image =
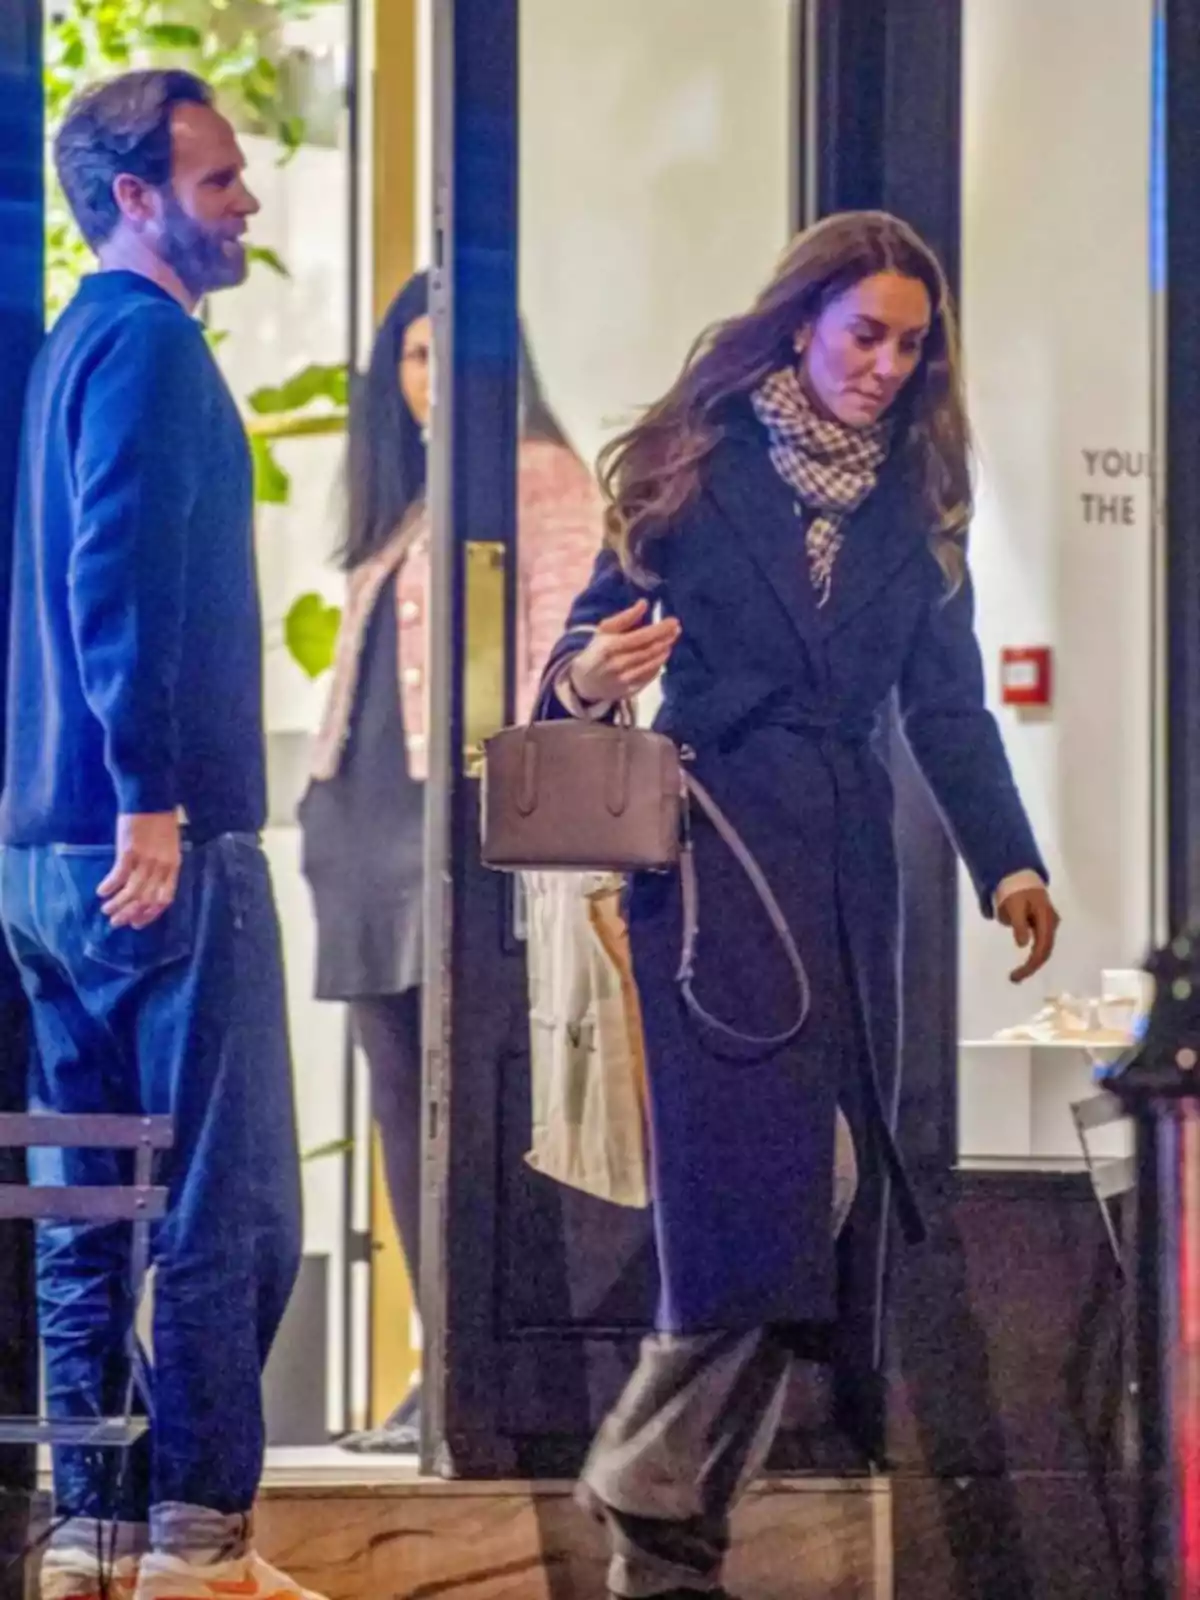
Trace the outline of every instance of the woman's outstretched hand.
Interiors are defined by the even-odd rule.
[[[648,603],[643,600],[600,623],[598,631],[574,660],[569,671],[569,683],[582,701],[591,703],[624,701],[637,696],[654,681],[665,666],[682,630],[674,617],[647,625]]]
[[[1021,950],[1030,950],[1023,964],[1011,973],[1012,983],[1020,984],[1042,969],[1053,955],[1060,918],[1046,889],[1042,887],[1016,891],[1005,897],[997,911],[998,921],[1012,929],[1016,943]]]

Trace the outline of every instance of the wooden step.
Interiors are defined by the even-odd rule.
[[[574,1505],[572,1485],[564,1483],[459,1483],[430,1479],[393,1467],[370,1481],[349,1482],[346,1472],[270,1473],[258,1510],[258,1543],[268,1559],[329,1600],[604,1600],[607,1555],[604,1531]],[[739,1600],[892,1600],[891,1494],[887,1480],[788,1479],[768,1482],[751,1492],[735,1520],[735,1547],[726,1580]]]

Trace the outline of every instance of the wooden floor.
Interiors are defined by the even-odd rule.
[[[411,1469],[388,1466],[376,1469],[372,1481],[349,1481],[347,1469],[275,1468],[264,1488],[258,1515],[259,1546],[268,1558],[328,1600],[604,1600],[606,1553],[603,1531],[574,1506],[571,1484],[464,1484],[422,1479]],[[734,1555],[726,1579],[739,1600],[891,1600],[891,1497],[886,1481],[791,1480],[765,1484],[751,1493],[736,1519]]]
[[[1139,1592],[1127,1529],[1119,1556],[1113,1547],[1112,1514],[1123,1524],[1131,1511],[1130,1484],[1115,1478],[1104,1489],[1079,1474],[1021,1473],[939,1479],[907,1475],[877,1480],[794,1478],[770,1481],[753,1490],[735,1520],[735,1546],[726,1580],[738,1600],[1124,1600]],[[606,1553],[602,1531],[575,1507],[569,1483],[452,1483],[420,1478],[415,1467],[384,1458],[367,1459],[326,1451],[274,1455],[258,1508],[258,1545],[268,1557],[326,1600],[604,1600]],[[36,1563],[9,1565],[30,1532],[14,1501],[7,1525],[0,1497],[0,1600],[37,1600]],[[49,1499],[41,1494],[34,1512],[34,1537],[45,1526]]]

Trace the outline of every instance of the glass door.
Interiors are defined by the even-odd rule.
[[[593,466],[601,445],[665,388],[705,326],[746,306],[769,275],[799,218],[800,9],[788,0],[745,0],[732,30],[725,0],[618,0],[522,0],[521,5],[459,0],[436,8],[435,386],[432,487],[449,652],[434,683],[434,769],[447,785],[433,801],[429,884],[447,886],[430,907],[432,969],[426,1015],[430,1076],[427,1241],[426,1314],[433,1464],[468,1476],[570,1471],[619,1385],[652,1314],[656,1285],[648,1218],[559,1188],[526,1165],[530,1118],[529,1005],[520,933],[506,882],[479,869],[475,745],[510,712],[527,710],[534,678],[603,539]]]

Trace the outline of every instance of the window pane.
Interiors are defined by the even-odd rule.
[[[1136,968],[1153,936],[1154,548],[1150,495],[1151,403],[1150,157],[1152,7],[1123,0],[1070,0],[1049,9],[1033,0],[965,0],[963,306],[966,367],[979,455],[978,509],[971,541],[980,633],[990,689],[1021,789],[1047,859],[1063,924],[1056,960],[1027,988],[1012,987],[1010,937],[980,919],[973,889],[963,882],[961,961],[961,1147],[965,1157],[1070,1160],[1080,1156],[1069,1105],[1092,1092],[1092,1056],[1129,1029]],[[1004,661],[1006,651],[1050,651],[1049,704],[1005,705],[1005,695],[1036,694],[1037,660]],[[1048,1008],[1021,1042],[996,1043],[997,1032],[1031,1023],[1046,1000]],[[1100,1136],[1117,1149],[1121,1129]]]

